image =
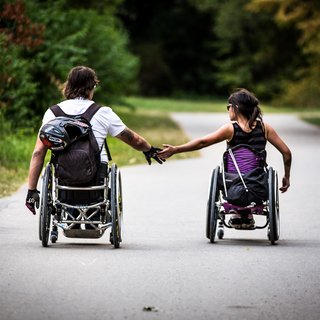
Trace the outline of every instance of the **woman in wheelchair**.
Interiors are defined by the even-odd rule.
[[[271,126],[263,121],[258,99],[252,93],[245,89],[238,89],[229,96],[227,108],[231,122],[224,125],[214,132],[202,137],[197,138],[182,145],[175,146],[167,144],[162,145],[166,148],[157,153],[160,157],[165,159],[177,153],[187,152],[201,149],[225,140],[227,143],[227,150],[234,149],[235,147],[245,145],[257,152],[264,153],[267,141],[274,145],[283,156],[284,170],[284,175],[282,179],[282,185],[280,188],[281,192],[286,192],[290,185],[291,151],[285,143]],[[246,227],[247,228],[254,225],[254,220],[250,210],[246,211],[242,209],[241,214],[237,213],[233,214],[229,221],[229,225],[236,228]],[[258,164],[251,161],[251,164],[245,149],[241,150],[243,161],[238,161],[238,165],[241,173],[247,172],[253,169]],[[227,172],[237,174],[237,170],[229,154],[230,153],[226,153],[226,163],[225,168]]]

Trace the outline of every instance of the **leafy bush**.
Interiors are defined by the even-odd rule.
[[[1,21],[0,28],[2,32],[0,40],[1,49],[0,66],[1,97],[0,104],[4,116],[14,122],[15,126],[27,126],[38,127],[43,113],[50,105],[56,103],[61,97],[60,90],[69,70],[76,65],[86,65],[96,69],[103,89],[97,92],[96,99],[108,102],[114,100],[121,95],[133,92],[135,88],[135,80],[139,61],[127,49],[127,36],[120,23],[114,15],[114,10],[105,10],[99,6],[99,11],[92,9],[73,8],[68,0],[59,0],[52,2],[40,2],[36,0],[31,0],[26,2],[18,1],[9,5],[5,3],[1,4],[6,14]],[[19,30],[30,30],[31,35],[39,40],[34,43],[24,43],[23,39],[19,38]],[[41,28],[42,33],[35,33],[34,26]],[[19,41],[13,40],[18,37]],[[110,5],[105,4],[109,9]],[[14,27],[18,24],[19,28]]]

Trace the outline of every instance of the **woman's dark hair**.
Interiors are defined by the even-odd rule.
[[[246,89],[241,88],[239,89],[238,89],[230,95],[228,99],[228,103],[233,105],[234,109],[236,113],[238,112],[244,116],[249,122],[248,124],[250,129],[252,129],[253,125],[256,120],[256,119],[260,119],[262,122],[262,112],[259,106],[259,101],[255,96],[255,95]]]
[[[94,70],[88,67],[82,66],[78,66],[71,69],[68,75],[67,80],[64,85],[62,92],[66,99],[72,99],[81,97],[85,99],[89,97],[90,93],[96,84],[100,83]]]

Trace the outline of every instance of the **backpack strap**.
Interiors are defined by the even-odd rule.
[[[98,111],[100,107],[98,104],[94,103],[90,105],[84,113],[79,115],[80,116],[84,118],[89,122],[97,111]],[[65,113],[58,105],[53,105],[55,106],[51,106],[50,109],[56,117],[62,116],[69,117],[70,117],[70,115]]]
[[[248,192],[248,189],[245,183],[239,168],[233,153],[231,148],[229,148],[228,151],[233,162],[236,168],[238,174],[245,188],[246,192]]]
[[[83,117],[90,122],[90,121],[94,115],[99,109],[100,107],[98,104],[94,103],[92,104],[91,104],[89,108],[81,115]],[[111,155],[110,150],[107,143],[107,139],[105,139],[104,142],[105,147],[107,155],[109,161],[113,160],[112,159]]]
[[[84,113],[79,116],[81,116],[87,120],[89,123],[90,121],[95,114],[100,108],[100,106],[98,104],[94,103],[90,105]]]
[[[94,115],[100,108],[100,107],[98,104],[94,103],[89,106],[89,107],[81,116],[85,118],[86,120],[90,122],[90,121]],[[108,159],[110,162],[112,159],[111,155],[107,142],[107,141],[105,138],[104,143]]]
[[[68,116],[58,105],[54,105],[50,107],[50,109],[56,117],[63,116],[67,117]]]

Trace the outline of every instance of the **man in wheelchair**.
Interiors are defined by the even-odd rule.
[[[108,159],[108,150],[105,141],[108,134],[119,139],[138,151],[142,151],[148,163],[151,164],[151,158],[161,164],[164,160],[156,154],[160,149],[154,147],[144,138],[126,126],[119,117],[111,108],[104,106],[101,107],[94,103],[93,98],[95,89],[99,82],[95,71],[90,68],[83,66],[78,66],[70,70],[62,92],[65,99],[45,112],[40,130],[41,135],[38,136],[31,159],[30,163],[28,179],[28,190],[26,200],[26,207],[34,214],[36,215],[35,206],[39,207],[39,192],[37,189],[38,180],[42,169],[48,148],[52,150],[58,150],[67,146],[71,143],[72,138],[72,130],[67,130],[75,127],[75,122],[81,116],[87,120],[87,129],[91,130],[94,142],[96,146],[98,157],[97,174],[89,181],[81,181],[82,175],[76,173],[78,168],[83,164],[75,158],[70,166],[69,160],[66,163],[70,169],[75,171],[70,178],[78,178],[79,186],[95,185],[103,183],[103,179],[106,175]],[[93,199],[86,198],[86,192],[82,194],[78,192],[78,197],[67,201],[77,203],[78,201],[89,202]],[[68,193],[61,190],[59,192],[62,198]],[[52,161],[54,165],[56,174],[58,171],[57,164]],[[57,129],[54,122],[55,120],[60,122]],[[79,129],[85,132],[85,127]],[[69,214],[72,215],[72,209]]]
[[[214,132],[203,137],[197,138],[182,145],[174,146],[167,144],[162,145],[165,147],[162,151],[158,152],[158,156],[165,159],[177,153],[192,151],[201,149],[225,140],[227,143],[227,152],[225,153],[224,170],[231,176],[241,178],[242,174],[250,172],[255,168],[265,166],[266,156],[265,148],[267,141],[274,145],[283,156],[284,170],[284,174],[282,181],[281,192],[286,192],[290,185],[290,173],[292,157],[290,149],[271,126],[263,121],[258,99],[252,93],[245,89],[239,89],[231,94],[228,99],[227,109],[231,122],[224,125]],[[236,211],[231,217],[229,221],[229,225],[236,228],[249,228],[254,226],[255,222],[250,210],[244,210],[240,213]],[[238,149],[239,154],[236,154],[237,162],[232,161],[230,150]],[[233,201],[237,201],[236,196],[240,197],[239,193],[235,192]],[[261,154],[261,158],[257,160],[257,154]],[[237,171],[236,166],[240,167]],[[246,148],[238,148],[244,146]]]

